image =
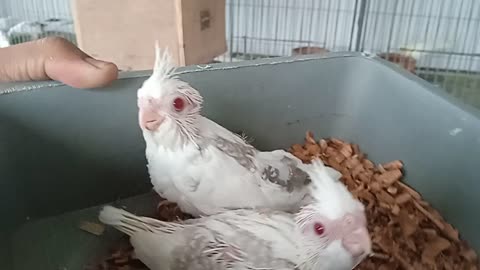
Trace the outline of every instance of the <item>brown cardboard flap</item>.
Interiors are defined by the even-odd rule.
[[[152,68],[154,60],[154,48],[155,40],[158,40],[161,47],[167,47],[178,65],[207,63],[226,51],[225,30],[225,0],[139,0],[135,1],[125,0],[73,0],[73,11],[78,44],[80,48],[95,57],[114,62],[123,70],[144,70]]]

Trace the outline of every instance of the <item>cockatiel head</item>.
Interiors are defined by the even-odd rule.
[[[304,269],[352,269],[371,253],[371,242],[367,228],[366,218],[363,204],[354,198],[343,183],[339,181],[340,173],[335,177],[320,160],[315,160],[310,164],[303,164],[299,167],[310,175],[312,182],[311,189],[312,203],[304,207],[296,216],[296,221],[301,237],[300,247],[305,258],[301,258]]]
[[[187,83],[180,80],[173,74],[175,68],[172,62],[171,57],[167,49],[162,53],[156,42],[155,51],[155,62],[152,75],[145,81],[137,93],[139,112],[139,123],[144,133],[147,133],[157,141],[161,141],[165,145],[185,144],[187,142],[191,142],[195,143],[198,135],[196,124],[197,119],[200,115],[203,99],[199,92]]]

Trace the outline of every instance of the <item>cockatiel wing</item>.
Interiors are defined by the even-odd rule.
[[[264,223],[257,213],[242,211],[224,213],[214,217],[207,217],[187,221],[183,224],[179,224],[154,220],[150,218],[136,216],[123,210],[107,206],[100,212],[99,220],[129,235],[137,257],[152,270],[194,269],[199,270],[248,269],[293,269],[295,265],[289,257],[295,257],[294,249],[279,254],[278,250],[285,250],[285,241],[291,240],[280,237],[282,228],[278,222],[272,219]],[[263,237],[259,237],[258,229],[262,231]],[[292,230],[287,224],[285,230]]]
[[[220,150],[223,153],[237,161],[242,166],[253,173],[256,169],[255,156],[258,151],[251,145],[238,135],[231,132],[208,118],[202,117],[199,122],[200,130],[204,141],[204,145],[213,146]]]
[[[262,179],[280,187],[286,188],[289,192],[293,191],[296,187],[303,188],[303,186],[309,183],[308,174],[298,168],[302,161],[290,153],[283,150],[278,150],[267,152],[258,151],[243,138],[233,133],[207,118],[203,118],[201,122],[203,126],[200,129],[204,138],[224,153],[235,160],[246,169],[253,173],[260,172]],[[335,179],[339,179],[342,174],[330,167],[326,167],[327,173]]]
[[[259,174],[261,177],[256,176],[259,186],[267,186],[279,188],[286,188],[288,192],[292,192],[297,187],[301,188],[308,183],[308,175],[303,171],[297,168],[298,163],[301,161],[289,153],[283,150],[278,150],[270,152],[260,152],[251,145],[243,138],[233,133],[207,118],[203,118],[201,123],[204,124],[200,130],[204,131],[202,135],[208,145],[212,145],[224,154],[235,161],[251,174]]]
[[[178,249],[171,255],[175,258],[182,258],[181,260],[177,260],[172,269],[218,270],[229,269],[293,269],[295,264],[284,258],[277,258],[272,246],[274,243],[258,237],[253,233],[238,226],[227,216],[222,219],[219,217],[214,220],[210,220],[204,224],[195,228],[188,232],[190,240],[188,246],[184,249]]]
[[[289,153],[283,150],[276,150],[269,152],[259,152],[256,157],[259,165],[259,170],[261,174],[261,179],[269,184],[272,184],[276,187],[284,188],[288,192],[305,188],[310,182],[308,174],[298,168],[301,161]]]
[[[276,150],[269,152],[258,152],[257,159],[261,174],[262,185],[260,186],[263,192],[270,201],[272,205],[276,206],[285,211],[297,211],[303,206],[311,202],[312,198],[308,188],[311,186],[311,178],[307,172],[302,168],[313,166],[310,164],[303,164],[301,160],[297,158],[287,151],[281,150]],[[339,180],[342,174],[330,167],[326,167],[325,171],[332,179]]]

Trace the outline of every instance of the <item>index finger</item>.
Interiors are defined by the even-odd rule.
[[[79,49],[73,44],[65,39],[57,37],[50,37],[20,44],[0,49],[0,81],[8,82],[46,80],[51,79],[56,80],[76,88],[88,88],[101,87],[107,85],[117,78],[118,74],[118,69],[115,64],[95,59],[91,57]]]

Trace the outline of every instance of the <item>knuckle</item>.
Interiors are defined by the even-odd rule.
[[[56,36],[51,36],[39,40],[40,43],[45,47],[50,47],[58,49],[70,46],[70,42],[64,38]]]

